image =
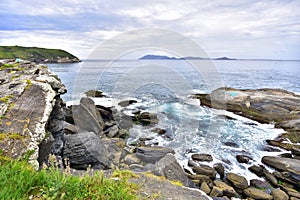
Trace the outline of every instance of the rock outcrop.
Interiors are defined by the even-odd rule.
[[[1,79],[0,90],[0,114],[1,118],[0,131],[0,146],[3,155],[14,158],[18,158],[26,156],[30,156],[30,161],[36,165],[38,165],[39,147],[42,141],[46,139],[50,136],[46,129],[46,125],[50,122],[50,116],[56,102],[60,100],[60,95],[66,92],[66,89],[57,76],[49,71],[47,67],[29,62],[18,63],[5,60],[0,61],[0,75]]]

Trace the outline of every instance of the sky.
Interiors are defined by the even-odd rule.
[[[300,0],[245,0],[241,1],[229,0],[147,0],[124,0],[120,1],[104,0],[62,0],[58,1],[50,0],[0,0],[0,45],[13,45],[63,49],[83,59],[87,58],[93,50],[106,41],[130,31],[138,30],[144,28],[159,28],[174,31],[194,41],[211,57],[220,57],[268,59],[283,59],[300,60]],[[180,46],[182,41],[174,39],[174,43]],[[188,54],[183,56],[196,56]],[[165,41],[157,41],[162,43]]]

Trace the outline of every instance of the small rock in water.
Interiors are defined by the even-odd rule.
[[[250,160],[254,160],[250,157],[245,155],[237,155],[236,158],[239,163],[249,163]]]
[[[264,172],[265,170],[264,166],[260,165],[259,166],[255,165],[252,166],[248,168],[252,173],[253,173],[260,177],[264,176]]]
[[[200,162],[205,161],[209,162],[213,161],[213,159],[211,155],[209,154],[204,154],[200,153],[198,154],[194,154],[190,157],[194,160],[197,161],[202,161]]]
[[[118,105],[120,105],[122,107],[126,107],[132,104],[137,103],[137,101],[135,100],[125,100],[118,103]]]
[[[151,132],[154,132],[160,134],[158,135],[162,135],[166,133],[166,130],[161,128],[154,128],[156,129],[152,129]]]
[[[217,164],[213,164],[215,165],[213,166],[216,171],[217,171],[220,176],[221,179],[223,179],[225,174],[225,170],[223,165],[220,163],[215,163]]]
[[[239,148],[239,145],[237,143],[230,141],[226,141],[228,142],[223,142],[224,145],[236,148]]]

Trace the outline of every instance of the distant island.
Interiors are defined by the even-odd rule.
[[[211,58],[195,57],[179,57],[181,58],[172,57],[161,55],[146,55],[138,59],[141,60],[238,60],[234,58],[223,57],[217,58]]]
[[[17,59],[26,60],[38,63],[67,63],[80,62],[80,60],[75,56],[63,50],[59,49],[50,49],[34,47],[11,46],[0,46],[0,59]]]

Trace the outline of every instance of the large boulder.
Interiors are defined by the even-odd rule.
[[[89,167],[97,169],[107,169],[111,168],[111,159],[110,154],[107,150],[104,144],[97,135],[91,132],[84,132],[79,134],[69,135],[65,135],[65,144],[63,154],[64,158],[69,160],[70,164],[70,167],[77,169],[86,169]]]
[[[300,174],[300,160],[289,158],[278,157],[270,156],[265,156],[262,158],[262,162],[267,165],[272,167],[278,170],[284,171],[288,171]]]
[[[80,129],[86,130],[88,132],[94,132],[95,134],[99,134],[103,131],[104,124],[103,120],[93,100],[89,98],[82,98],[80,101],[80,105],[74,105],[72,106],[72,110],[74,121],[76,126]]]
[[[138,158],[140,158],[142,162],[147,163],[155,163],[165,156],[169,153],[173,154],[175,153],[174,150],[169,148],[157,146],[149,146],[145,147],[140,147],[136,148],[136,154]]]
[[[176,159],[174,155],[170,154],[168,154],[165,156],[157,162],[156,163],[154,166],[153,170],[151,170],[153,173],[159,176],[163,176],[167,178],[169,180],[174,180],[179,181],[185,186],[192,186],[192,182],[189,180],[184,171]]]

